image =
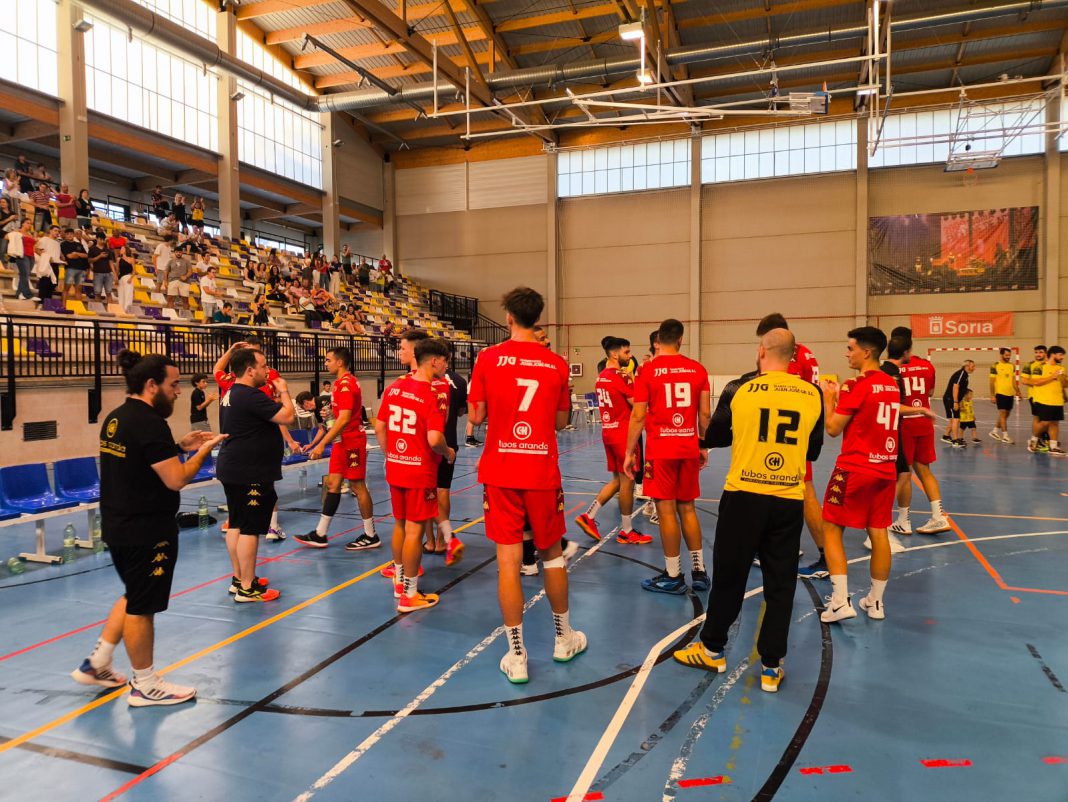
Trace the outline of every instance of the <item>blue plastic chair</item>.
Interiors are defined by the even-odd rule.
[[[289,431],[291,435],[300,445],[310,445],[310,444],[317,432],[317,429],[297,429]],[[328,444],[324,449],[324,458],[329,457],[332,450],[332,444]]]
[[[79,501],[61,499],[54,494],[49,484],[45,463],[32,464],[0,468],[0,506],[28,513],[40,513],[77,506]]]
[[[54,471],[56,490],[56,495],[63,500],[74,500],[80,502],[95,502],[100,500],[100,483],[95,457],[84,457],[57,461],[54,466]]]
[[[0,506],[0,521],[11,520],[20,517],[21,513],[19,511]]]
[[[216,466],[214,456],[209,453],[192,481],[197,482],[207,481],[215,478],[216,474]],[[187,461],[192,455],[185,453],[181,453],[180,458],[183,463]]]

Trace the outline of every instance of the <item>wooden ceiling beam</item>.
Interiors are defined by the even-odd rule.
[[[788,15],[844,6],[858,6],[857,0],[789,0],[785,2],[772,4],[769,8],[762,4],[750,8],[734,11],[728,11],[679,21],[679,29],[684,30],[701,27],[716,26],[777,16]]]
[[[410,52],[421,60],[425,59],[406,44],[407,34],[398,35],[385,28],[387,43],[366,45],[336,49],[340,55],[353,60],[405,52]],[[317,52],[299,55],[293,59],[294,69],[302,70],[336,63],[332,56],[324,52]],[[439,47],[460,44],[455,32],[434,33],[432,38],[436,40]],[[485,40],[486,36],[477,25],[461,29],[468,42]],[[432,62],[430,42],[417,33],[412,33],[413,41],[417,38],[426,44],[427,59]],[[373,2],[376,0],[352,0],[356,2]],[[397,21],[404,25],[398,16]]]

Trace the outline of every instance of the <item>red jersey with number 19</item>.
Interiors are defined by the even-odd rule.
[[[697,458],[699,454],[698,431],[699,400],[701,393],[710,391],[708,373],[699,362],[679,354],[661,354],[642,369],[635,382],[634,403],[646,402],[648,406],[645,428],[648,437],[646,447],[646,460]]]
[[[479,355],[473,372],[468,395],[469,404],[485,403],[488,425],[484,451],[479,464],[479,481],[485,485],[512,489],[554,490],[561,487],[556,434],[556,412],[570,410],[569,379],[568,367],[563,358],[536,342],[508,340],[501,344],[484,349]]]
[[[348,410],[351,414],[349,421],[341,435],[342,443],[358,442],[367,438],[363,430],[362,411],[362,390],[356,377],[350,373],[346,373],[341,378],[336,380],[332,388],[331,399],[332,416],[336,421],[341,411]]]
[[[633,381],[628,374],[616,368],[606,368],[598,377],[595,387],[602,424],[602,439],[605,444],[625,445],[627,437],[631,410],[630,400],[634,394]]]
[[[904,392],[906,406],[930,409],[930,396],[935,387],[935,369],[932,363],[925,359],[913,356],[905,363],[900,366],[900,375]],[[933,420],[923,416],[909,416],[902,419],[903,431],[921,431],[933,430]]]
[[[863,474],[892,479],[896,478],[896,461],[898,449],[898,431],[900,391],[895,380],[878,369],[845,381],[841,388],[835,413],[852,416],[844,430],[842,448],[835,467]]]
[[[441,456],[432,450],[428,441],[428,432],[444,432],[446,408],[429,382],[422,382],[410,376],[405,376],[392,383],[384,394],[378,415],[378,419],[386,421],[387,441],[385,464],[387,483],[393,487],[412,488],[435,488],[437,483],[437,471]]]

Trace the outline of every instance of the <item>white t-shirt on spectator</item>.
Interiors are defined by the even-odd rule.
[[[171,262],[173,253],[171,247],[166,243],[161,243],[156,246],[153,255],[157,257],[156,264],[157,269],[162,270],[167,270]]]

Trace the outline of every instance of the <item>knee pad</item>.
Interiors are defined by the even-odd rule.
[[[337,512],[340,502],[341,497],[340,493],[335,493],[327,492],[323,503],[322,514],[326,516],[333,517]]]
[[[566,569],[567,564],[565,558],[561,555],[551,560],[543,560],[542,565],[545,570],[554,569]]]

